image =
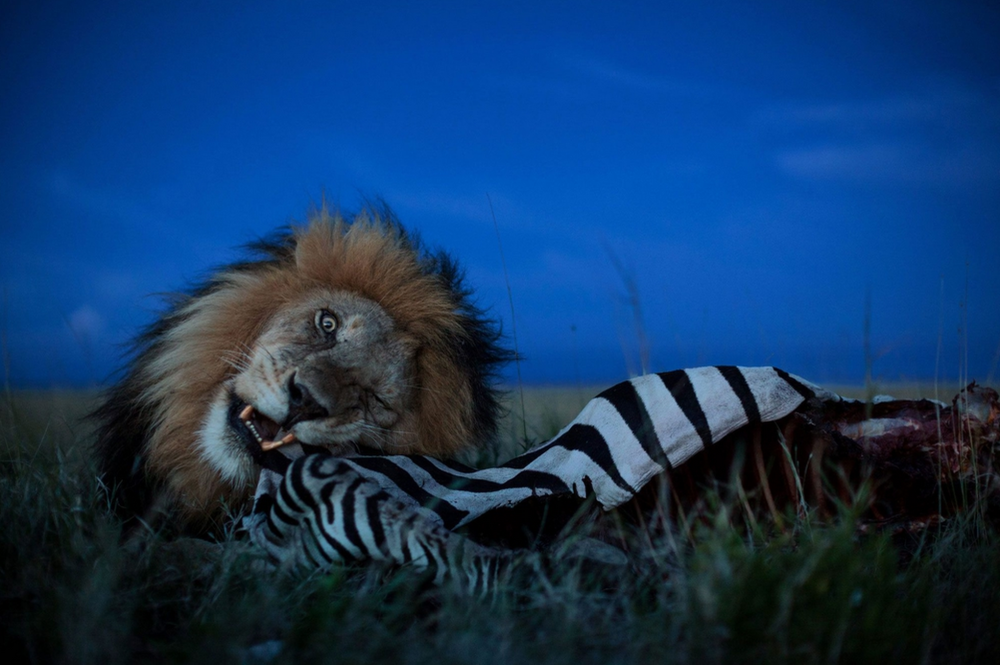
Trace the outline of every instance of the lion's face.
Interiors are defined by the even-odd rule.
[[[287,440],[328,447],[336,454],[368,451],[453,457],[483,448],[494,434],[499,405],[491,383],[493,368],[511,356],[499,346],[497,329],[472,303],[456,264],[445,253],[427,253],[393,221],[363,213],[349,221],[320,209],[304,227],[293,228],[256,248],[258,259],[224,267],[199,288],[181,299],[137,340],[138,356],[98,410],[97,446],[105,483],[117,489],[120,509],[126,515],[140,515],[161,496],[193,522],[214,519],[224,506],[246,505],[258,474],[255,455],[276,441]]]
[[[416,341],[398,329],[388,314],[375,302],[349,292],[320,289],[282,310],[264,329],[254,346],[236,352],[230,361],[237,373],[219,387],[199,436],[199,444],[205,456],[228,481],[245,482],[255,473],[252,452],[285,439],[330,448],[336,455],[365,448],[391,453],[412,448],[418,435],[414,411]]]

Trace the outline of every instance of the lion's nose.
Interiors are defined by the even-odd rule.
[[[299,422],[326,417],[330,414],[314,397],[306,385],[297,380],[297,374],[293,374],[288,378],[287,389],[289,402],[288,413],[285,421],[282,425],[286,430]]]

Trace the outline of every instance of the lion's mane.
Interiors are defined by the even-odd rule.
[[[402,330],[420,342],[415,359],[419,437],[416,448],[400,452],[427,454],[445,458],[488,445],[494,438],[500,406],[494,383],[497,367],[513,355],[501,346],[498,325],[475,306],[457,263],[445,252],[428,252],[384,207],[366,209],[349,220],[325,207],[311,214],[307,226],[287,228],[248,247],[250,259],[221,268],[201,285],[173,299],[165,312],[135,340],[131,363],[92,416],[97,420],[96,447],[104,482],[112,492],[118,512],[127,520],[145,514],[155,503],[178,504],[185,519],[214,517],[224,501],[237,504],[247,501],[251,487],[231,485],[204,461],[194,443],[214,391],[235,371],[226,359],[253,345],[266,322],[302,292],[317,286],[356,293],[379,304]]]

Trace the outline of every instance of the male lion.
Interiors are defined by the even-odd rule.
[[[494,437],[499,408],[493,380],[496,367],[512,355],[499,345],[498,327],[474,306],[455,262],[445,252],[427,253],[386,210],[362,212],[349,221],[325,208],[312,214],[306,227],[288,229],[250,247],[257,258],[224,268],[191,293],[180,297],[166,313],[137,339],[134,361],[94,414],[98,422],[97,449],[104,481],[115,497],[117,511],[128,520],[145,515],[154,505],[176,507],[185,526],[202,529],[220,517],[225,506],[245,506],[258,476],[255,458],[263,450],[291,440],[328,447],[336,452],[419,453],[448,458],[487,445]]]

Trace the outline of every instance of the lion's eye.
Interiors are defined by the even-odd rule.
[[[332,334],[336,331],[338,324],[336,317],[330,312],[326,310],[318,310],[315,321],[317,327],[323,332],[328,335]]]

